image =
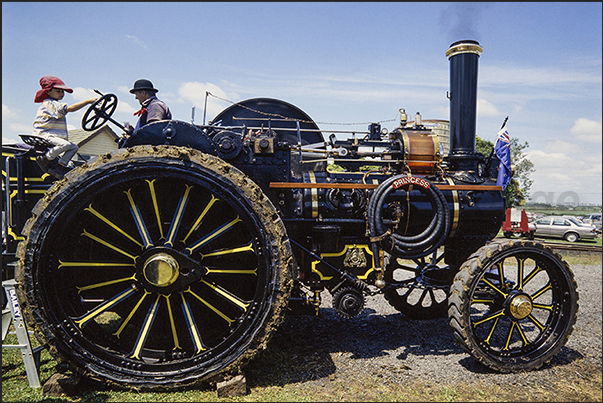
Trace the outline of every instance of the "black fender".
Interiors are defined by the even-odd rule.
[[[175,120],[162,120],[145,125],[137,130],[123,143],[122,147],[127,148],[140,145],[169,145],[189,147],[196,149],[205,153],[223,158],[218,148],[209,135],[202,128],[186,122]]]

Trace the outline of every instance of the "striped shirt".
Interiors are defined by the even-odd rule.
[[[50,134],[58,136],[67,140],[68,136],[66,117],[68,104],[47,97],[40,106],[38,110],[37,115],[33,123],[34,133],[36,135],[44,136]]]

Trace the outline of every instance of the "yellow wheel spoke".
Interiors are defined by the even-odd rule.
[[[524,278],[523,279],[524,273],[524,264],[526,260],[527,259],[523,259],[517,258],[518,262],[518,274],[517,272],[518,284],[517,289],[521,291],[523,290],[524,282],[523,284]]]
[[[533,308],[538,308],[550,311],[552,312],[554,307],[554,305],[553,304],[549,305],[537,304],[534,303],[532,304]]]
[[[115,224],[93,208],[91,203],[88,208],[83,209],[89,212],[99,219],[104,222],[112,228],[142,248],[144,248],[142,244]]]
[[[128,257],[134,261],[135,262],[137,257],[130,254],[125,251],[94,235],[88,232],[84,229],[82,235],[83,235],[109,248],[123,255]]]
[[[146,296],[151,293],[145,290],[144,293],[129,314],[122,323],[118,330],[114,333],[113,333],[116,337],[120,337],[121,333],[125,328],[140,306],[146,297]]]
[[[131,193],[131,189],[124,192],[127,196],[130,204],[130,209],[140,235],[143,241],[144,247],[146,249],[152,246],[151,239],[138,207],[134,201]]]
[[[205,267],[206,271],[206,274],[216,273],[217,274],[250,274],[258,276],[257,275],[257,268],[255,269],[210,269],[209,267]]]
[[[236,305],[243,309],[243,311],[246,311],[249,304],[244,302],[239,298],[221,287],[212,284],[202,279],[201,282],[209,287],[218,294],[224,297],[231,302]]]
[[[237,223],[243,221],[237,216],[234,220],[221,226],[205,237],[199,240],[189,247],[185,249],[192,255],[194,251],[230,229]]]
[[[485,343],[489,345],[490,344],[490,340],[494,333],[494,331],[498,323],[501,316],[497,316],[495,319],[494,323],[493,323],[490,331],[487,337],[484,341]]]
[[[229,326],[230,325],[236,320],[231,319],[223,313],[201,297],[192,291],[191,292],[190,288],[185,291],[189,293],[195,297],[209,308],[219,316],[223,319],[228,322]]]
[[[136,291],[132,288],[128,288],[110,299],[102,303],[98,306],[92,310],[73,321],[81,328],[88,322],[109,309],[114,306],[121,302],[130,296]]]
[[[478,321],[472,322],[474,327],[476,327],[479,325],[495,319],[498,317],[503,316],[505,311],[501,310],[497,312],[482,319]]]
[[[502,290],[495,286],[495,285],[485,278],[482,278],[481,280],[497,292],[501,294],[502,296],[506,298],[508,294],[503,292]],[[503,284],[505,283],[500,283]]]
[[[540,267],[536,267],[523,281],[523,286],[524,286],[530,281],[542,270]]]
[[[135,267],[135,264],[131,263],[114,263],[92,262],[63,262],[59,260],[59,264],[58,268],[69,267],[80,267],[84,268],[93,267],[101,267],[105,268],[112,267]]]
[[[170,323],[173,338],[174,344],[174,350],[179,349],[181,349],[181,346],[179,345],[179,341],[176,328],[170,301],[169,299],[171,295],[172,294],[168,295],[165,295],[168,312]]]
[[[99,283],[92,284],[85,286],[79,287],[75,287],[78,289],[78,293],[92,289],[98,288],[123,282],[130,281],[135,281],[136,279],[134,274],[133,276],[116,279]]]
[[[493,298],[491,299],[472,299],[471,302],[473,304],[477,303],[492,304],[494,303],[494,299]]]
[[[183,240],[184,243],[192,233],[197,230],[201,223],[203,219],[214,203],[218,201],[220,199],[216,198],[213,194],[211,196],[211,200],[210,200],[205,208],[199,216],[190,230]]]
[[[531,296],[532,300],[534,300],[538,298],[540,296],[547,291],[552,289],[552,286],[550,282],[541,289]]]
[[[202,259],[209,257],[211,257],[225,255],[229,254],[240,253],[248,251],[254,252],[253,243],[251,242],[250,241],[249,245],[241,247],[229,249],[219,250],[206,254],[201,254]]]
[[[164,238],[163,229],[160,216],[159,209],[154,186],[155,179],[151,180],[146,180],[147,184],[148,183],[151,196],[154,209],[161,238]]]
[[[188,200],[189,195],[192,188],[192,186],[186,185],[185,191],[183,195],[180,199],[178,206],[174,214],[170,228],[168,232],[167,238],[164,245],[173,247],[176,235],[179,227],[181,223],[182,219]]]
[[[545,326],[540,323],[534,316],[530,314],[527,318],[530,319],[542,332],[545,328]]]
[[[152,306],[150,307],[141,330],[135,343],[135,346],[131,354],[131,358],[140,359],[140,353],[145,343],[150,331],[153,322],[156,316],[157,309],[159,302],[160,295],[157,295],[156,299]]]
[[[505,283],[504,273],[502,261],[500,261],[496,264],[498,268],[499,277],[499,281],[501,285],[504,285]]]
[[[524,333],[520,323],[517,323],[517,328],[523,343],[523,346],[530,344],[527,338]]]
[[[505,344],[505,346],[501,349],[504,351],[508,351],[509,349],[510,344],[513,331],[516,325],[516,322],[513,321],[509,330]]]
[[[196,348],[196,354],[207,349],[203,344],[191,310],[190,306],[186,300],[183,292],[180,293],[182,300],[182,307],[189,332],[194,343]]]

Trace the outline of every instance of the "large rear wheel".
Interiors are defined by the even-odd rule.
[[[244,365],[268,340],[283,318],[290,290],[294,267],[291,251],[285,228],[274,207],[258,186],[237,169],[221,160],[189,148],[141,146],[115,152],[69,173],[63,181],[57,183],[36,206],[24,232],[26,239],[19,246],[18,290],[29,324],[35,328],[36,336],[59,358],[94,378],[136,388],[172,387],[208,380]]]

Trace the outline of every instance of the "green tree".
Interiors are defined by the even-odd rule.
[[[535,171],[533,163],[524,155],[524,150],[530,146],[527,141],[522,144],[518,138],[511,137],[510,140],[511,162],[514,169],[514,173],[506,188],[502,193],[506,200],[507,207],[522,206],[526,204],[526,200],[529,196],[529,192],[533,182],[530,178],[530,174]],[[476,136],[476,151],[487,157],[489,156],[494,147],[493,143]]]

